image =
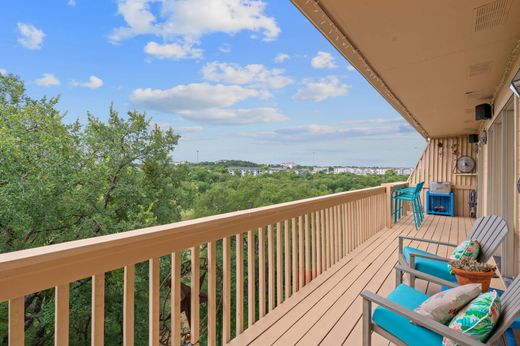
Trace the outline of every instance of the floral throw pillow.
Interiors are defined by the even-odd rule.
[[[492,332],[499,318],[501,305],[500,298],[495,290],[493,291],[482,294],[472,301],[455,316],[449,324],[449,328],[463,333],[473,338],[482,342],[486,341]],[[459,346],[459,344],[445,337],[444,336],[443,343],[444,346]]]
[[[456,247],[452,253],[449,259],[458,260],[465,258],[470,259],[477,259],[480,251],[480,245],[478,241],[474,240],[466,240]],[[452,266],[448,265],[450,271],[451,273],[451,267]]]
[[[481,284],[469,284],[467,285],[459,286],[436,294],[427,299],[418,307],[414,310],[419,314],[432,319],[443,324],[447,324],[452,320],[456,313],[481,293]]]

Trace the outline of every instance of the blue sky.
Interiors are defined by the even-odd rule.
[[[0,73],[14,73],[25,81],[29,94],[35,97],[61,95],[59,108],[67,113],[66,121],[85,120],[88,111],[105,120],[110,102],[122,113],[135,108],[145,112],[161,127],[171,127],[182,136],[173,156],[175,160],[195,161],[197,149],[201,160],[242,159],[265,163],[295,162],[299,164],[413,166],[426,143],[347,62],[289,1],[225,0],[48,0],[4,0],[0,5]]]

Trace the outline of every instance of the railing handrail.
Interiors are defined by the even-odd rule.
[[[89,277],[96,274],[118,269],[127,265],[136,263],[234,235],[242,232],[314,211],[330,207],[339,203],[344,203],[372,196],[386,193],[386,186],[379,186],[267,206],[152,227],[92,238],[85,239],[8,253],[0,254],[0,302],[10,299]]]

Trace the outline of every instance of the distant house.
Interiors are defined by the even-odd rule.
[[[317,173],[322,172],[327,173],[329,168],[327,167],[321,167],[315,166],[317,167],[313,167],[311,173]]]
[[[287,169],[279,167],[269,167],[267,171],[267,173],[271,174],[283,171],[286,171]]]
[[[283,167],[287,169],[293,169],[297,166],[296,163],[292,162],[288,162],[290,163],[283,163],[282,166]]]
[[[247,167],[233,166],[229,166],[228,169],[228,173],[234,176],[235,175],[245,176],[248,175],[253,176],[257,176],[261,174],[262,172],[260,167]]]
[[[349,168],[347,167],[335,167],[333,171],[334,174],[349,173]]]

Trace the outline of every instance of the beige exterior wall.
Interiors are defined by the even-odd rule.
[[[490,128],[500,115],[513,96],[513,94],[509,88],[510,82],[520,67],[520,57],[513,62],[512,61],[509,70],[504,75],[502,82],[498,87],[493,101],[494,109],[493,119],[484,122],[481,126],[481,132]],[[488,191],[491,186],[489,168],[487,164],[490,153],[488,151],[488,145],[481,146],[482,151],[479,155],[481,159],[481,166],[478,171],[480,181],[482,186],[479,186],[479,211],[481,215],[488,215],[491,208],[487,194]],[[518,274],[520,269],[520,196],[515,187],[514,200],[514,217],[513,221],[514,233],[514,258],[507,264],[508,270],[508,274],[512,276]],[[517,97],[513,100],[514,108],[514,151],[514,171],[515,182],[520,176],[520,101]]]
[[[516,98],[515,103],[515,168],[515,178],[518,179],[520,178],[520,98]],[[516,265],[515,269],[517,275],[520,267],[520,192],[516,190],[515,197],[515,239],[516,261]]]
[[[460,136],[460,137],[436,139],[431,139],[428,144],[415,169],[409,178],[410,184],[414,185],[419,182],[424,181],[425,185],[424,191],[429,188],[430,181],[447,181],[451,183],[455,198],[455,216],[470,216],[469,200],[470,198],[470,191],[477,188],[477,179],[476,174],[460,174],[456,169],[456,161],[461,156],[469,156],[473,158],[477,161],[476,145],[468,143],[468,136]],[[423,202],[425,193],[423,192]]]

